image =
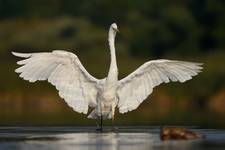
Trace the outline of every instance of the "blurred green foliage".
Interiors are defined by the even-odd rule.
[[[225,0],[175,0],[171,1],[159,0],[74,0],[0,0],[0,69],[1,73],[0,90],[0,118],[1,116],[0,124],[80,124],[74,120],[80,120],[79,121],[84,124],[94,124],[91,121],[83,119],[83,116],[73,112],[62,102],[51,101],[52,97],[57,99],[57,95],[54,88],[46,83],[39,83],[31,84],[18,78],[18,75],[14,73],[16,58],[12,57],[10,51],[32,52],[49,51],[56,49],[64,49],[72,51],[78,55],[84,65],[90,73],[99,78],[104,77],[107,73],[109,62],[109,53],[107,41],[107,34],[109,25],[114,22],[118,24],[120,32],[117,37],[116,44],[120,75],[121,79],[147,60],[159,58],[176,59],[189,61],[204,62],[204,68],[203,73],[187,83],[181,84],[175,83],[164,86],[157,87],[152,96],[148,97],[153,102],[147,101],[141,105],[141,108],[124,116],[119,115],[117,124],[158,124],[163,123],[196,125],[225,127],[225,122],[220,120],[225,117],[225,111],[218,111],[225,107],[224,97],[225,89],[225,70],[224,66],[225,54]],[[34,105],[41,102],[33,100],[38,98],[48,102],[49,105],[56,103],[55,112],[51,113],[42,111],[43,105]],[[38,97],[44,93],[50,93],[50,97]],[[32,105],[34,109],[28,110]],[[214,123],[209,119],[213,117]],[[51,106],[47,107],[45,109],[51,109]],[[17,102],[13,105],[13,100]],[[75,116],[73,120],[70,116]],[[44,115],[38,117],[39,114]]]
[[[157,0],[133,0],[129,1],[111,0],[106,1],[100,0],[25,0],[16,1],[12,0],[0,0],[0,18],[3,20],[22,18],[26,20],[39,20],[41,17],[47,19],[62,16],[69,16],[75,18],[71,21],[65,20],[58,20],[59,25],[47,30],[48,32],[42,30],[44,27],[35,22],[36,30],[32,31],[37,34],[51,34],[51,36],[57,36],[52,32],[66,26],[65,32],[73,32],[74,37],[81,38],[75,35],[75,31],[82,32],[81,29],[87,29],[87,26],[93,30],[95,28],[105,29],[113,22],[117,22],[121,27],[124,34],[122,38],[126,41],[125,45],[129,48],[131,54],[135,55],[160,57],[168,53],[175,53],[179,55],[186,54],[192,55],[194,53],[224,49],[225,45],[224,41],[225,37],[225,31],[224,27],[225,23],[225,2],[222,0],[201,0],[197,1],[191,0],[175,0],[171,1]],[[89,32],[89,36],[93,36],[95,33]],[[83,22],[77,21],[77,18],[81,18]],[[100,32],[96,30],[95,34],[100,34]],[[88,36],[84,36],[87,41]],[[41,44],[47,45],[43,41]],[[79,24],[82,28],[78,28]],[[70,38],[71,42],[74,39]]]

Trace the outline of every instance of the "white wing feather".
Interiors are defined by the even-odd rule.
[[[86,114],[88,111],[88,106],[92,107],[96,106],[96,100],[98,89],[98,85],[101,80],[96,79],[87,72],[81,63],[76,55],[72,53],[60,50],[56,50],[52,52],[34,53],[20,53],[12,52],[13,55],[24,58],[26,59],[17,62],[18,65],[23,65],[14,71],[20,73],[20,77],[31,82],[34,82],[38,80],[46,80],[56,87],[59,92],[59,94],[73,110],[82,113]]]
[[[125,113],[129,111],[131,111],[137,108],[143,101],[149,95],[152,93],[154,87],[162,83],[167,83],[171,81],[176,82],[174,81],[184,82],[187,80],[189,80],[200,72],[202,68],[200,63],[196,63],[181,61],[168,60],[164,60],[160,59],[162,60],[155,60],[147,62],[141,66],[135,71],[123,79],[119,81],[119,87],[118,85],[117,95],[119,100],[118,102],[119,112],[121,113]]]

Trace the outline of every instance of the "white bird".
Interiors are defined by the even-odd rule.
[[[98,118],[105,119],[114,119],[115,108],[118,107],[120,113],[126,113],[129,111],[135,110],[152,92],[154,87],[155,87],[162,83],[175,82],[175,81],[184,82],[191,79],[194,76],[201,72],[201,63],[197,63],[164,59],[148,61],[141,66],[135,71],[123,79],[118,81],[118,71],[115,50],[115,38],[118,31],[117,25],[114,22],[110,27],[108,35],[108,39],[111,57],[111,61],[108,75],[106,78],[99,80],[94,77],[87,72],[76,55],[72,53],[61,50],[55,50],[51,52],[31,53],[22,53],[12,52],[13,55],[24,58],[24,59],[16,63],[22,66],[15,70],[15,72],[20,73],[20,77],[31,82],[34,82],[40,80],[46,80],[56,87],[60,95],[73,110],[77,112],[87,114],[89,106],[94,109],[92,111],[87,118],[98,119]]]

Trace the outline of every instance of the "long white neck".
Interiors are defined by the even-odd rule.
[[[117,80],[118,75],[118,71],[116,59],[115,48],[115,37],[116,35],[115,30],[114,32],[112,28],[110,28],[108,35],[109,49],[110,47],[111,61],[110,66],[108,74],[108,79],[113,79],[111,80],[115,79]]]

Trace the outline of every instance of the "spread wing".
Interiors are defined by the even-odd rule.
[[[15,72],[20,73],[20,77],[30,82],[34,82],[38,80],[46,80],[56,87],[59,92],[59,94],[73,110],[82,113],[86,114],[88,111],[88,106],[94,107],[96,104],[96,98],[98,90],[98,83],[102,80],[99,80],[90,75],[83,66],[76,55],[72,53],[60,50],[56,50],[51,52],[35,53],[20,53],[12,52],[13,55],[24,58],[24,59],[16,63],[22,66],[15,70]]]
[[[200,72],[202,68],[200,63],[196,63],[180,61],[168,60],[155,60],[147,62],[141,66],[135,71],[123,79],[119,81],[119,86],[117,91],[119,112],[121,113],[125,113],[129,111],[131,111],[137,108],[143,101],[149,95],[152,93],[154,87],[162,83],[167,83],[171,81],[174,82],[178,81],[180,82],[184,82],[187,80],[189,80]]]

